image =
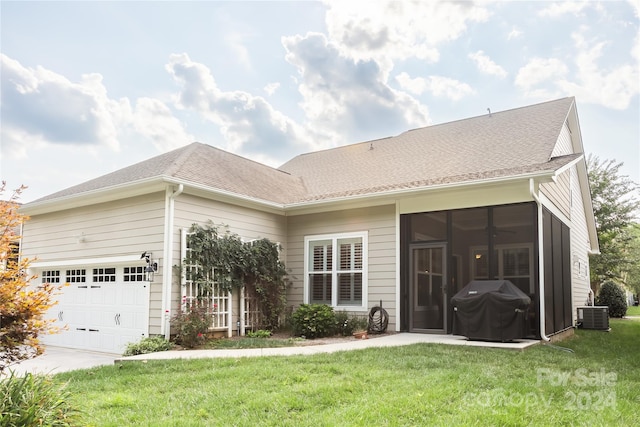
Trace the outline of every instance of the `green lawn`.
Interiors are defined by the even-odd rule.
[[[395,348],[377,348],[333,354],[307,356],[129,363],[55,375],[55,380],[66,381],[74,403],[84,412],[86,425],[105,426],[143,425],[148,426],[326,426],[373,425],[377,426],[470,425],[638,425],[640,401],[640,320],[611,320],[612,332],[578,330],[576,336],[559,344],[562,348],[540,345],[521,352],[505,350],[422,344]]]
[[[632,307],[628,307],[626,315],[629,316],[640,316],[640,306],[630,306]]]

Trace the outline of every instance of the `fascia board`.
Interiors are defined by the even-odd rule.
[[[484,179],[480,180],[434,185],[430,186],[386,191],[387,192],[368,193],[357,195],[353,195],[330,199],[326,199],[287,204],[285,207],[287,214],[298,214],[307,213],[315,208],[320,211],[326,210],[330,207],[354,207],[350,205],[359,204],[363,206],[380,205],[390,203],[399,198],[407,196],[421,195],[422,194],[466,187],[478,187],[522,180],[528,180],[533,178],[540,182],[551,182],[556,172],[554,169],[548,171],[542,171],[514,176]]]
[[[49,200],[27,203],[21,207],[21,213],[28,215],[34,215],[58,211],[101,203],[163,191],[165,190],[166,184],[161,176],[145,179],[84,192]]]

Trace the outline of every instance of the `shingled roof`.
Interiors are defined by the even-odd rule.
[[[557,170],[577,158],[580,154],[552,158],[552,153],[564,123],[575,101],[572,97],[413,130],[389,138],[361,143],[300,155],[276,169],[201,143],[194,143],[42,198],[32,203],[42,202],[159,177],[165,177],[238,195],[281,204],[330,199],[398,190],[470,182],[495,178],[507,178]]]
[[[65,197],[158,177],[172,178],[184,182],[217,189],[236,194],[283,204],[293,198],[298,199],[304,196],[305,192],[301,180],[285,172],[199,142],[195,142],[186,146],[152,158],[36,200],[34,203]]]
[[[474,181],[480,179],[500,178],[558,169],[576,158],[579,154],[552,159],[552,153],[570,109],[574,102],[574,98],[566,98],[558,100],[409,131],[394,137],[300,155],[283,165],[280,169],[303,179],[307,190],[306,200],[315,200],[412,188]]]

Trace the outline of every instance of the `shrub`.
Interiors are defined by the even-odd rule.
[[[332,307],[324,304],[303,304],[292,314],[293,328],[294,335],[301,336],[312,339],[324,337],[332,335],[335,331],[336,319]]]
[[[359,316],[350,316],[348,312],[343,311],[335,312],[336,324],[335,331],[339,334],[345,336],[350,336],[354,331],[368,330],[368,321],[366,318]]]
[[[70,393],[65,390],[65,386],[54,382],[49,376],[28,373],[23,377],[16,376],[10,370],[10,375],[0,381],[0,427],[17,426],[66,426],[79,425],[79,411],[72,407],[70,403]]]
[[[271,336],[271,332],[267,330],[257,330],[255,331],[250,331],[247,333],[247,337],[252,338],[268,338]]]
[[[171,318],[171,325],[176,328],[177,332],[176,337],[176,342],[181,345],[187,348],[194,348],[200,345],[204,344],[208,330],[212,323],[212,318],[208,313],[205,307],[190,306],[185,313],[184,311]]]
[[[609,316],[612,317],[621,318],[625,316],[627,309],[626,294],[622,287],[613,281],[609,280],[604,282],[603,282],[597,295],[595,301],[595,305],[608,306],[609,308]]]
[[[144,354],[163,351],[171,350],[173,346],[171,342],[160,336],[155,336],[153,337],[146,337],[142,339],[136,343],[131,343],[127,344],[127,348],[123,354],[123,356],[131,356],[140,354]]]

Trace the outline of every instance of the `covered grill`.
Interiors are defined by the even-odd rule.
[[[453,327],[453,334],[465,336],[473,340],[500,341],[504,342],[525,337],[525,330],[527,311],[531,301],[530,297],[508,280],[476,280],[469,283],[453,297],[451,301],[454,310]]]

